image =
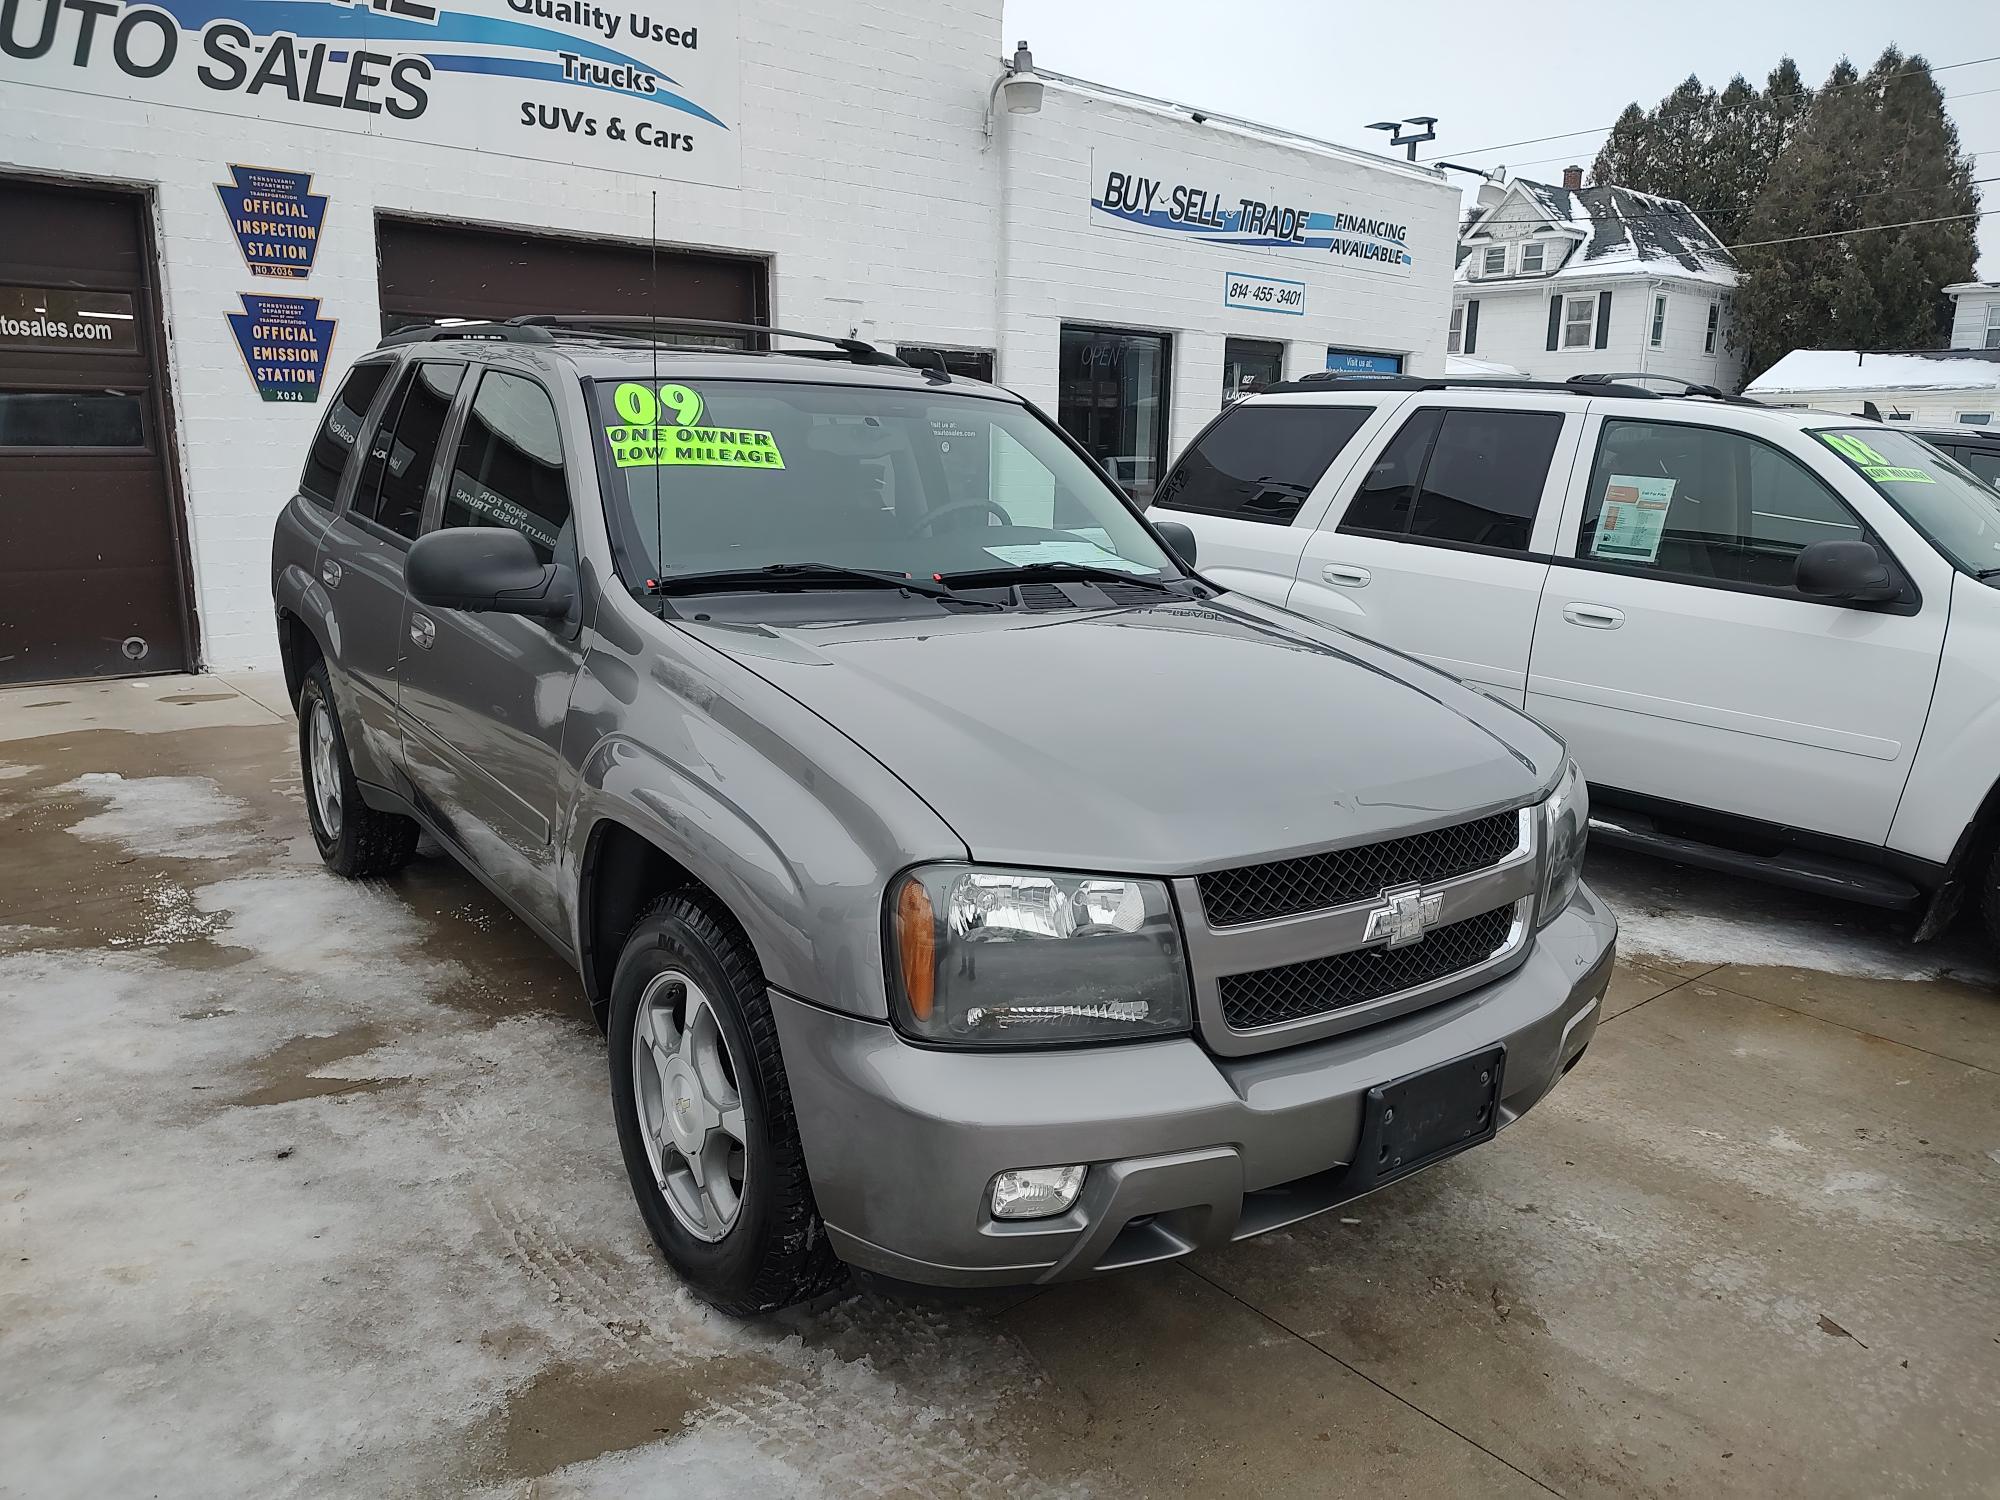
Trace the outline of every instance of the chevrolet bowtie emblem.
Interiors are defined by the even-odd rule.
[[[1370,911],[1365,937],[1367,943],[1386,939],[1386,947],[1393,949],[1422,941],[1428,928],[1439,921],[1443,896],[1438,893],[1426,893],[1417,884],[1383,890],[1381,894],[1382,905]]]

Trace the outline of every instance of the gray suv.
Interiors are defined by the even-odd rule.
[[[814,1295],[854,1266],[893,1280],[957,1287],[1047,1282],[1173,1258],[1304,1219],[1489,1138],[1543,1097],[1588,1045],[1611,968],[1615,921],[1581,881],[1586,793],[1561,744],[1527,718],[1410,659],[1203,580],[1185,529],[1150,525],[1076,444],[1018,397],[843,340],[770,353],[775,330],[539,317],[394,335],[347,373],[276,527],[272,583],[316,843],[334,872],[376,877],[405,863],[426,831],[573,964],[607,1035],[615,1126],[642,1216],[669,1261],[714,1305],[746,1314]]]

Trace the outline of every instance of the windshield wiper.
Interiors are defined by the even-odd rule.
[[[1991,567],[1975,571],[1972,576],[1977,580],[1982,581],[1993,577],[2000,576],[2000,567]]]
[[[858,568],[819,562],[792,562],[745,569],[714,570],[648,580],[645,592],[653,597],[734,591],[750,592],[795,589],[856,588],[890,588],[925,597],[944,599],[954,598],[954,590],[940,583],[890,571]],[[986,601],[959,601],[978,604]]]
[[[1051,561],[1012,566],[956,571],[937,575],[939,582],[950,587],[982,587],[1044,581],[1071,581],[1131,584],[1161,592],[1173,592],[1173,583],[1183,580],[1169,580],[1130,573],[1117,569],[1069,561]]]

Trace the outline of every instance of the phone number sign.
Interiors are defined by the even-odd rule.
[[[1303,316],[1306,309],[1307,284],[1301,281],[1231,272],[1225,276],[1225,306],[1238,309]]]

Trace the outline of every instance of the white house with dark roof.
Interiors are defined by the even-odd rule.
[[[1461,228],[1448,349],[1451,353],[1511,365],[1535,379],[1561,380],[1591,372],[1650,373],[1735,390],[1741,376],[1741,360],[1728,349],[1731,295],[1738,279],[1735,263],[1705,223],[1685,203],[1612,186],[1582,188],[1580,169],[1571,167],[1560,186],[1519,179],[1480,187],[1478,205]]]

